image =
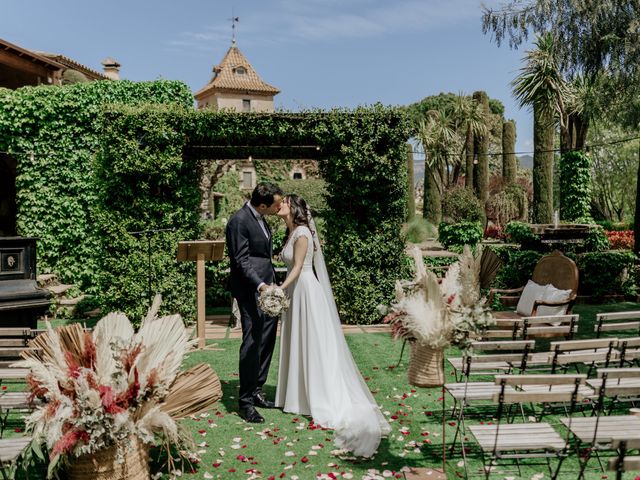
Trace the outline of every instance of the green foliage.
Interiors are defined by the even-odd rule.
[[[102,128],[102,151],[96,160],[96,173],[98,188],[98,208],[95,218],[98,229],[102,232],[99,244],[103,251],[99,259],[99,283],[101,299],[106,311],[122,310],[134,319],[140,318],[146,310],[143,300],[148,285],[141,273],[146,272],[148,242],[145,236],[138,239],[126,232],[153,229],[175,228],[175,232],[163,232],[151,236],[153,284],[152,291],[162,293],[164,311],[182,314],[187,319],[193,318],[195,299],[194,276],[194,262],[176,262],[177,241],[187,239],[197,239],[200,234],[199,212],[200,194],[198,187],[199,172],[183,154],[186,138],[177,128],[181,125],[188,110],[177,106],[149,106],[136,108],[126,107],[113,108],[105,112]],[[142,136],[145,142],[135,141]]]
[[[577,262],[580,273],[580,287],[579,292],[584,295],[592,295],[596,297],[612,294],[634,295],[636,291],[634,272],[636,256],[631,252],[611,251],[607,252],[593,252],[580,255]]]
[[[327,209],[326,201],[327,189],[327,185],[325,180],[318,178],[309,178],[307,179],[288,179],[277,183],[281,187],[285,194],[289,194],[293,193],[298,195],[305,199],[312,210],[313,216],[323,216]]]
[[[405,229],[407,241],[413,243],[422,243],[428,238],[436,236],[437,232],[435,226],[420,216],[416,216],[406,225]]]
[[[438,277],[442,277],[446,272],[446,268],[460,259],[456,256],[440,256],[438,257],[424,256],[423,261],[427,269],[431,269]]]
[[[177,103],[190,107],[193,101],[190,91],[183,83],[170,81],[138,83],[128,81],[79,83],[62,87],[42,86],[0,91],[0,150],[12,152],[18,163],[16,183],[17,197],[17,228],[20,235],[38,237],[38,271],[55,271],[63,283],[76,283],[86,291],[95,291],[98,272],[98,259],[102,253],[99,240],[103,233],[96,225],[95,211],[98,189],[94,173],[94,162],[100,147],[100,124],[98,120],[105,105],[116,103],[137,105],[148,102],[163,103]],[[117,185],[118,190],[126,186]]]
[[[493,284],[497,288],[518,288],[524,286],[527,282],[532,277],[533,271],[537,263],[544,254],[536,251],[502,248],[494,250],[503,263],[503,267],[499,271]]]
[[[573,151],[563,154],[560,160],[560,211],[561,219],[567,221],[577,221],[590,223],[590,216],[592,189],[591,159],[582,152]]]
[[[502,190],[489,198],[486,206],[488,218],[494,221],[496,225],[501,226],[505,225],[514,220],[522,221],[527,219],[528,215],[528,201],[524,190],[519,184],[509,184]]]
[[[537,240],[538,236],[533,233],[532,232],[528,224],[521,222],[514,221],[508,223],[505,228],[505,233],[509,242],[521,244]]]
[[[439,233],[438,240],[445,248],[449,249],[452,247],[461,247],[465,245],[469,245],[474,246],[482,240],[483,234],[483,229],[480,222],[462,222],[453,224],[441,223],[439,227]]]
[[[609,241],[607,236],[604,230],[601,226],[597,225],[593,225],[590,230],[585,239],[582,246],[582,249],[587,252],[601,252],[605,251],[609,249]]]
[[[456,187],[446,192],[443,198],[443,215],[446,221],[451,223],[470,222],[482,222],[484,219],[484,211],[481,203],[470,188],[462,187]]]

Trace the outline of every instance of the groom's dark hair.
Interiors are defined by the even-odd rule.
[[[250,202],[253,207],[257,207],[262,204],[263,204],[269,207],[274,203],[274,196],[276,195],[283,196],[283,192],[277,185],[270,183],[262,182],[257,184],[252,193]]]

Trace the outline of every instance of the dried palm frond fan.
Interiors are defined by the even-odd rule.
[[[200,413],[211,408],[212,404],[217,401],[222,397],[222,392],[220,380],[216,374],[209,365],[202,363],[186,371],[179,373],[176,377],[165,400],[160,409],[176,420]]]
[[[480,272],[479,279],[481,288],[488,288],[495,278],[499,270],[503,266],[502,262],[496,254],[489,248],[482,249],[480,264]]]

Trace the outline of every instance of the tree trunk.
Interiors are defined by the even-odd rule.
[[[480,200],[483,207],[488,198],[489,182],[489,159],[488,155],[489,145],[489,132],[485,135],[476,139],[474,149],[477,156],[477,161],[476,168],[474,172],[474,184],[476,195]],[[473,93],[473,98],[480,104],[487,118],[490,114],[489,100],[485,91],[478,91]]]
[[[551,223],[553,210],[553,169],[554,151],[553,153],[555,128],[553,112],[549,109],[541,110],[540,107],[534,106],[534,145],[533,168],[533,194],[532,217],[533,223]]]
[[[512,184],[516,182],[517,174],[517,158],[515,153],[516,133],[516,128],[515,123],[512,119],[503,123],[502,145],[503,175],[504,180],[506,184]]]
[[[465,186],[468,188],[473,188],[474,184],[474,139],[473,134],[470,128],[468,128],[465,141],[466,162],[465,165]]]
[[[441,222],[442,216],[442,212],[441,193],[439,175],[437,171],[437,166],[429,167],[428,163],[425,161],[424,193],[423,214],[424,219],[425,219],[437,226]]]
[[[407,169],[408,173],[407,178],[408,183],[407,196],[407,221],[410,222],[415,216],[415,196],[414,173],[414,167],[413,148],[411,144],[406,144],[407,158]]]

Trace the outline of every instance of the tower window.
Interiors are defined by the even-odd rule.
[[[299,179],[303,179],[303,176],[301,172],[294,172],[293,175],[293,179],[297,180]]]
[[[240,75],[245,75],[246,73],[246,69],[243,67],[237,67],[234,71],[235,74]]]
[[[249,99],[243,99],[242,102],[242,111],[245,112],[250,112],[251,110],[251,100]]]

